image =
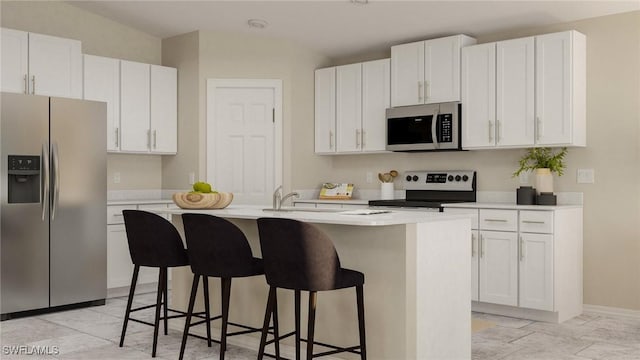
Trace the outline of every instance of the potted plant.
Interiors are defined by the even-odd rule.
[[[519,161],[519,169],[513,173],[513,177],[519,176],[522,172],[535,170],[536,177],[535,182],[535,186],[538,193],[547,192],[553,192],[553,173],[557,173],[561,177],[566,166],[564,158],[567,153],[567,147],[561,148],[559,152],[555,152],[550,148],[544,147],[542,148],[529,148],[526,153]]]

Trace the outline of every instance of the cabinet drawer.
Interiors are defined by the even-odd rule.
[[[111,225],[112,224],[123,224],[124,222],[122,211],[125,210],[135,210],[137,206],[133,205],[120,205],[116,206],[107,206],[107,224]]]
[[[164,210],[168,208],[168,204],[139,204],[138,206],[138,210],[153,212],[155,211],[153,210]],[[170,216],[172,216],[169,214],[156,214],[163,217],[168,220],[171,220]]]
[[[472,209],[452,208],[444,208],[444,212],[446,213],[453,214],[466,214],[471,215],[471,229],[478,229],[478,222],[479,220],[478,209]]]
[[[520,211],[520,232],[537,233],[546,233],[550,234],[553,233],[553,211]]]
[[[479,226],[481,230],[513,231],[517,231],[517,210],[503,210],[483,209],[479,209]]]

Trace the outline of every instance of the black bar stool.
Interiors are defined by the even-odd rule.
[[[357,271],[341,268],[339,257],[331,240],[328,236],[313,225],[291,219],[271,218],[261,218],[257,220],[266,279],[270,289],[258,357],[259,360],[263,359],[270,316],[277,317],[277,288],[295,290],[295,338],[296,360],[300,360],[300,291],[309,291],[308,331],[307,346],[307,359],[344,352],[359,354],[362,360],[366,360],[366,351],[363,290],[364,274]],[[360,345],[344,348],[314,341],[315,316],[317,296],[317,292],[348,288],[356,287]],[[330,348],[331,350],[313,355],[314,344]],[[278,344],[279,339],[276,331],[274,341]],[[277,327],[276,320],[273,325]]]
[[[208,299],[205,299],[206,323],[221,317],[222,321],[220,344],[220,360],[224,360],[227,337],[261,331],[261,329],[234,323],[228,321],[232,278],[263,275],[264,271],[262,259],[253,257],[248,241],[240,229],[232,223],[216,216],[200,214],[183,214],[182,216],[189,260],[194,277],[180,352],[179,359],[183,359],[189,327],[197,325],[202,322],[191,324],[190,322],[200,277],[203,277],[205,296],[208,292],[208,277],[216,277],[221,279],[222,315],[210,319]],[[227,333],[228,324],[245,329],[244,330],[231,333]],[[211,338],[209,326],[207,328],[207,337],[208,345],[211,346]]]
[[[152,357],[156,356],[159,320],[164,320],[164,335],[168,334],[167,323],[168,319],[186,316],[186,313],[168,308],[167,285],[167,268],[185,266],[189,264],[187,253],[183,246],[181,238],[175,227],[166,219],[158,215],[144,211],[132,210],[123,210],[125,226],[131,258],[134,265],[134,269],[119,346],[123,347],[127,326],[129,320],[149,325],[154,327],[154,333],[152,353]],[[156,304],[132,309],[132,304],[140,266],[159,268],[159,274]],[[155,319],[154,324],[129,317],[132,312],[147,309],[155,306]],[[168,316],[168,311],[179,313],[180,315]],[[160,316],[161,306],[164,310],[164,316]]]

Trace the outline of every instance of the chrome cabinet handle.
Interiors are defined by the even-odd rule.
[[[26,73],[23,78],[24,80],[24,94],[28,94],[28,77]]]
[[[55,216],[56,212],[59,202],[60,178],[60,172],[58,150],[58,146],[56,142],[54,142],[52,148],[52,170],[54,174],[54,187],[52,199],[51,218],[52,221],[55,220]]]
[[[475,240],[475,234],[472,233],[471,236],[471,245],[472,257],[475,257],[477,252],[476,253]]]
[[[123,214],[121,213],[117,213],[112,215],[115,217],[123,217]]]
[[[493,222],[507,222],[507,220],[503,219],[484,219],[484,221]]]
[[[35,79],[35,75],[33,75],[32,78],[32,94],[35,94],[36,84],[35,86],[36,82]]]
[[[423,90],[423,85],[422,81],[418,81],[418,103],[422,103],[423,101],[423,94],[422,96]]]
[[[489,142],[493,142],[493,122],[489,120],[488,123],[488,128]]]
[[[519,237],[520,247],[520,261],[523,261],[525,256],[524,251],[524,242],[522,236]]]
[[[156,149],[157,147],[157,130],[153,130],[153,148]]]
[[[541,138],[543,129],[542,128],[542,123],[539,117],[536,117],[536,139],[538,142]]]
[[[49,186],[50,182],[49,167],[49,160],[48,145],[45,141],[42,145],[41,158],[41,163],[43,167],[43,179],[41,180],[42,192],[41,190],[42,213],[42,221],[45,221],[46,210],[49,205]]]
[[[356,148],[360,148],[360,137],[361,139],[360,129],[356,129]]]
[[[432,137],[432,141],[436,149],[440,147],[440,145],[437,138],[437,124],[438,120],[439,112],[438,110],[435,110],[433,117],[431,129]]]
[[[118,147],[119,147],[119,128],[115,128],[115,146]]]
[[[543,224],[546,222],[542,221],[534,221],[526,220],[522,220],[523,223],[532,224]]]
[[[500,134],[501,128],[501,124],[499,120],[497,118],[496,120],[496,143],[498,143],[499,142],[501,137]]]
[[[329,148],[332,149],[333,149],[334,145],[333,140],[333,133],[330,129],[329,131]]]
[[[484,239],[482,235],[480,235],[480,257],[483,258],[485,253],[485,244]]]
[[[366,131],[363,129],[361,132],[361,142],[362,146],[363,150],[366,145]]]
[[[149,130],[151,129],[147,130],[147,146],[150,150],[151,148],[151,130]]]
[[[425,99],[425,103],[430,97],[430,88],[429,83],[428,81],[424,81],[424,89],[425,96],[424,94]]]

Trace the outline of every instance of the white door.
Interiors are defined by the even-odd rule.
[[[489,43],[462,48],[462,148],[483,148],[495,146],[495,87],[496,83],[495,70],[495,43]]]
[[[384,151],[386,144],[386,109],[390,107],[390,59],[383,59],[374,61],[366,62],[362,64],[362,134],[361,147],[363,151]]]
[[[424,60],[425,52],[424,41],[399,45],[391,47],[391,104],[393,107],[400,106],[421,104],[424,103],[424,70],[425,72]]]
[[[61,38],[45,35],[29,33],[29,69],[31,92],[38,95],[64,97],[82,99],[82,56],[81,41]]]
[[[28,93],[28,33],[26,32],[3,28],[2,27],[1,32],[1,88],[3,92],[24,93]]]
[[[234,193],[234,203],[255,204],[271,204],[272,192],[281,183],[281,80],[209,80],[207,96],[207,178],[214,188],[221,191]]]
[[[120,60],[116,59],[89,55],[84,55],[84,75],[83,79],[84,87],[84,99],[105,102],[107,103],[107,151],[118,151],[120,146],[119,142],[120,122]]]
[[[552,311],[554,310],[553,295],[553,236],[546,234],[533,234],[523,233],[520,236],[520,277],[519,285],[520,289],[520,302],[519,306],[529,308]]]
[[[361,151],[362,111],[362,65],[359,63],[349,65],[339,66],[336,69],[336,134],[337,138],[336,147],[336,152],[352,152]]]
[[[571,32],[564,32],[538,36],[536,38],[536,93],[537,145],[552,145],[567,144],[571,142],[571,100],[572,82],[571,75],[572,67],[571,49],[572,45],[571,38]]]
[[[534,94],[534,55],[535,46],[533,37],[497,42],[496,77],[497,84],[496,107],[496,140],[498,146],[521,146],[534,144],[534,125],[535,121]]]
[[[478,301],[479,297],[479,240],[479,230],[471,230],[471,250],[472,248],[471,255],[471,299],[474,301]]]
[[[336,149],[335,145],[336,121],[336,67],[320,69],[315,71],[315,110],[314,114],[315,134],[315,153],[335,153]]]
[[[129,152],[149,152],[151,140],[150,127],[150,65],[142,63],[121,60],[120,80],[121,88],[120,94],[121,114],[121,150]]]
[[[458,36],[449,37],[424,41],[424,48],[425,52],[424,59],[424,93],[425,103],[437,103],[455,101],[460,101],[460,40]]]
[[[174,154],[177,152],[177,69],[169,67],[155,65],[151,65],[150,74],[151,87],[150,94],[151,151],[155,153]]]
[[[483,302],[515,306],[518,306],[518,238],[516,232],[480,231],[480,249],[479,270],[480,274],[479,283],[479,300]]]

